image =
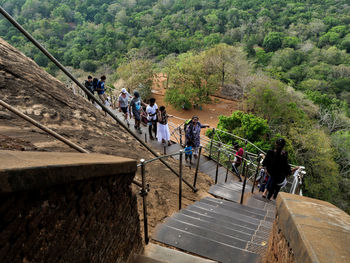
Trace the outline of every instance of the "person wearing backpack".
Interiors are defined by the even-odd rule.
[[[141,118],[141,108],[144,104],[141,100],[140,95],[138,91],[134,91],[134,96],[130,103],[129,112],[130,110],[130,116],[134,116],[135,123],[134,128],[141,134],[142,134],[141,127],[140,128]]]
[[[202,125],[199,121],[199,120],[198,116],[193,116],[191,122],[187,125],[185,133],[186,137],[186,145],[188,141],[192,141],[193,142],[194,150],[194,158],[197,158],[198,156],[198,152],[200,144],[200,134],[201,128],[207,128],[210,126],[208,125]]]
[[[94,95],[94,91],[93,82],[92,76],[89,75],[87,80],[85,80],[84,84],[85,88],[87,88],[90,92],[93,96]],[[87,97],[89,101],[93,103],[93,101],[91,97],[90,98],[89,94],[87,94]]]
[[[273,149],[268,151],[264,160],[262,164],[265,169],[270,176],[270,181],[268,182],[267,191],[268,189],[267,199],[270,200],[272,196],[275,200],[281,188],[285,181],[287,176],[289,176],[292,172],[299,168],[299,167],[292,169],[288,162],[288,156],[287,152],[283,150],[286,143],[283,138],[276,139],[275,145]],[[262,197],[265,197],[265,191]]]
[[[107,96],[105,92],[105,86],[106,76],[104,75],[102,75],[100,80],[97,83],[95,90],[96,90],[101,101],[104,105],[105,105],[107,101],[108,101]]]

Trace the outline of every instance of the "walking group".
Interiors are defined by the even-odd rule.
[[[271,200],[271,198],[276,199],[277,196],[281,188],[287,184],[287,179],[285,179],[300,167],[296,167],[292,169],[288,161],[288,153],[285,151],[283,149],[286,143],[282,137],[276,140],[273,149],[269,150],[266,155],[260,154],[261,160],[260,166],[261,164],[259,175],[257,180],[259,183],[259,191],[263,192],[262,197]],[[244,150],[235,145],[235,150],[236,150],[234,162],[232,164],[232,170],[237,177],[242,181],[238,168],[243,160]]]
[[[150,98],[148,104],[143,102],[138,91],[133,91],[133,97],[124,87],[120,93],[118,99],[118,103],[119,111],[123,113],[125,121],[130,125],[129,118],[134,118],[134,129],[142,135],[141,123],[147,125],[150,140],[157,140],[164,144],[171,145],[169,128],[168,123],[168,118],[173,117],[166,112],[165,106],[158,107],[155,98]],[[261,168],[259,178],[259,190],[263,193],[262,197],[270,200],[272,196],[275,199],[281,188],[286,185],[286,177],[300,167],[292,169],[288,162],[288,154],[283,149],[286,143],[284,139],[280,137],[275,143],[274,148],[268,151],[266,156],[262,155]],[[185,139],[185,162],[192,164],[192,157],[197,158],[200,145],[200,137],[201,129],[209,127],[209,125],[202,125],[199,121],[198,116],[194,116],[184,123]],[[108,97],[106,95],[105,84],[106,78],[104,75],[99,79],[89,76],[84,85],[92,94],[97,93],[102,103],[107,106],[110,105]],[[235,153],[232,168],[233,173],[238,177],[239,181],[243,181],[242,180],[239,170],[244,158],[244,150],[237,144],[234,145]],[[92,101],[89,95],[89,100]]]
[[[107,97],[105,84],[106,80],[106,76],[104,75],[103,75],[99,78],[101,79],[95,78],[91,77],[93,76],[88,76],[88,78],[84,83],[85,89],[86,87],[91,94],[89,94],[91,95],[87,94],[88,100],[94,103],[94,102],[91,97],[92,94],[93,97],[96,91],[98,95],[98,96],[101,101],[103,105],[108,106],[110,105],[109,98]]]
[[[134,129],[142,135],[141,127],[141,123],[148,125],[149,137],[152,141],[156,139],[164,144],[171,145],[170,137],[170,133],[168,125],[168,118],[171,117],[166,111],[165,106],[160,106],[159,109],[155,98],[149,98],[149,105],[143,102],[138,91],[134,91],[133,96],[129,94],[127,90],[123,88],[120,93],[118,100],[119,111],[123,112],[124,118],[129,127],[130,124],[128,118],[134,118]]]

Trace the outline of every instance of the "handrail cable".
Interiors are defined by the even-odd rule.
[[[91,94],[89,90],[82,85],[61,63],[50,54],[39,42],[35,39],[11,16],[0,6],[0,13],[24,35],[42,52],[60,69],[80,88],[95,102],[107,113],[120,125],[127,131],[149,151],[155,156],[158,157],[159,155],[151,148],[145,143],[132,131],[117,117],[113,113],[111,110],[104,105],[96,98]],[[164,165],[172,171],[175,175],[179,177],[179,174],[166,162],[162,159],[159,159]],[[185,180],[183,180],[187,186],[191,188],[195,192],[198,190]]]

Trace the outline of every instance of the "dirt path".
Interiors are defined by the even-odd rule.
[[[199,117],[201,123],[210,125],[210,127],[216,127],[219,121],[219,116],[222,115],[229,116],[235,111],[239,109],[239,101],[226,100],[218,97],[211,96],[213,103],[204,105],[200,111],[200,109],[182,110],[178,110],[171,106],[166,104],[164,100],[165,96],[165,91],[164,87],[166,82],[166,78],[160,73],[157,78],[154,82],[152,89],[153,97],[156,98],[156,102],[158,106],[166,106],[168,114],[173,115],[180,118],[171,118],[171,122],[179,125],[184,121],[180,119],[185,119],[188,119],[195,115]],[[205,129],[203,129],[201,134],[205,134]]]

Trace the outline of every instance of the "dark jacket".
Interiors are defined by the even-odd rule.
[[[287,176],[291,174],[291,168],[289,164],[288,163],[288,156],[287,152],[283,151],[280,153],[278,153],[273,150],[269,150],[263,162],[263,166],[266,167],[268,174],[274,179],[277,184],[282,183]]]

